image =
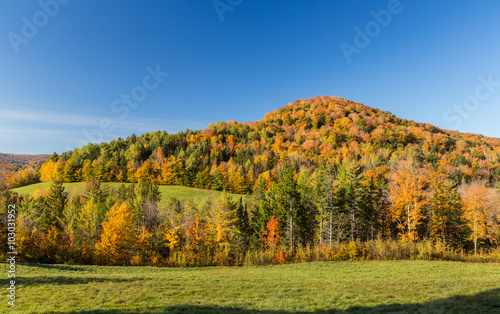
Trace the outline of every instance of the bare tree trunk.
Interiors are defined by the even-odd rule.
[[[476,219],[474,219],[474,245],[475,253],[475,257],[477,257],[477,232]]]
[[[321,213],[320,216],[320,246],[322,245],[323,241],[323,213]]]
[[[354,241],[355,223],[355,214],[353,209],[351,209],[351,241]]]
[[[408,230],[408,234],[410,234],[411,230],[410,232],[411,227],[410,214],[410,206],[408,203],[407,208],[407,218]]]
[[[294,242],[293,225],[293,214],[292,201],[290,198],[289,202],[290,206],[290,214],[289,212],[290,218],[290,241],[292,255],[294,252]]]
[[[330,210],[330,217],[329,234],[329,244],[331,248],[332,246],[333,230],[333,210]]]

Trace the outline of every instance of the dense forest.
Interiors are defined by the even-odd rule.
[[[8,187],[23,185],[27,177],[54,183],[49,191],[39,191],[31,195],[19,196],[5,190],[2,194],[2,204],[15,203],[19,213],[20,257],[27,261],[112,264],[193,265],[233,265],[285,261],[307,255],[306,259],[377,258],[374,247],[391,245],[416,247],[424,243],[453,252],[471,253],[492,252],[500,246],[500,218],[498,185],[500,178],[500,139],[439,129],[431,125],[398,118],[390,113],[340,98],[323,96],[294,102],[267,114],[261,121],[240,123],[233,121],[213,123],[204,130],[188,131],[171,134],[159,131],[98,144],[91,144],[59,155],[54,154],[39,168],[34,167],[11,177]],[[196,204],[172,198],[165,209],[160,206],[157,185],[178,185],[247,195],[244,201],[236,202],[225,196]],[[68,195],[61,182],[87,182],[84,195]],[[115,190],[101,188],[100,182],[134,183]]]

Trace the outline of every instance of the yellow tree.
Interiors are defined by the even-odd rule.
[[[277,182],[277,180],[275,170],[271,170],[273,171],[266,171],[260,174],[257,180],[255,181],[254,188],[255,190],[259,185],[262,186],[265,190],[266,191],[270,191],[272,184]]]
[[[117,203],[108,211],[108,222],[102,222],[103,232],[99,241],[96,245],[96,252],[103,262],[108,265],[127,264],[130,250],[134,248],[137,242],[137,237],[134,231],[134,221],[131,208],[124,203],[121,204]]]
[[[485,187],[484,183],[478,182],[477,181],[461,187],[460,191],[462,195],[463,203],[464,215],[467,222],[472,231],[470,239],[474,241],[474,247],[475,257],[477,254],[477,240],[480,238],[487,238],[488,234],[488,220],[487,218],[489,213],[492,209],[494,204],[494,200],[491,189]]]
[[[234,236],[233,227],[235,222],[234,217],[236,209],[236,205],[228,195],[224,193],[212,203],[206,214],[207,220],[205,227],[205,232],[207,239],[207,252],[216,264],[223,264],[226,259],[228,258],[232,248],[231,245],[233,242]]]
[[[167,241],[165,245],[169,248],[170,254],[171,254],[179,249],[182,245],[183,235],[184,231],[182,230],[181,226],[174,227],[176,228],[166,230],[165,235],[165,240]]]
[[[188,264],[195,265],[203,265],[207,263],[206,258],[206,246],[208,241],[207,236],[206,228],[206,223],[200,219],[200,218],[197,214],[193,221],[187,222],[185,229],[185,235],[186,241],[185,250],[187,254],[187,259]]]
[[[241,166],[237,166],[237,165],[232,164],[229,166],[228,173],[228,178],[230,190],[230,192],[241,194],[245,193],[247,188],[245,182],[245,178],[243,174],[242,173]]]
[[[428,201],[428,197],[425,193],[426,186],[428,185],[428,173],[427,169],[418,167],[412,157],[405,160],[399,160],[393,170],[389,172],[388,177],[390,185],[390,195],[392,203],[390,211],[391,219],[398,224],[403,239],[414,241],[418,239],[418,232],[417,228],[422,222],[423,215],[422,210],[424,206]]]
[[[143,265],[149,261],[153,261],[155,255],[154,250],[152,245],[152,241],[153,233],[149,232],[143,225],[136,237],[137,241],[135,247],[137,248],[137,252],[134,255],[131,262],[134,265]]]
[[[41,166],[40,171],[40,179],[42,182],[46,182],[53,181],[55,178],[55,174],[57,166],[57,165],[58,164],[51,160],[48,160]]]

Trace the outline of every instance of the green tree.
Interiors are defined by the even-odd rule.
[[[431,237],[452,245],[457,247],[463,239],[465,232],[465,221],[463,215],[462,208],[463,206],[460,194],[456,188],[453,182],[449,180],[438,179],[432,184],[433,194],[430,202],[428,215],[429,217],[428,229]]]
[[[62,223],[63,213],[66,206],[68,202],[68,194],[65,190],[62,181],[55,181],[51,186],[47,193],[47,195],[45,198],[45,207],[44,218],[46,226],[54,226],[62,230]]]
[[[350,236],[350,240],[353,241],[358,236],[359,230],[358,230],[363,209],[363,199],[365,192],[361,183],[362,179],[359,166],[354,162],[350,162],[344,161],[339,168],[338,173],[338,183],[335,193],[336,205],[340,212],[346,214],[349,225],[348,231]]]
[[[243,203],[242,198],[240,197],[238,205],[236,208],[236,237],[238,245],[242,251],[246,251],[248,246],[251,235],[251,229],[249,217],[246,207]]]
[[[135,225],[139,231],[143,225],[151,231],[151,228],[158,226],[158,205],[161,199],[161,194],[159,191],[159,187],[155,183],[141,181],[134,185],[134,195],[132,207],[132,215],[135,221]]]
[[[105,196],[102,189],[101,188],[101,184],[99,180],[94,178],[92,178],[85,181],[84,196],[85,200],[88,201],[92,200],[97,203],[101,203],[105,201]]]
[[[326,240],[330,246],[332,245],[335,208],[335,199],[334,195],[335,185],[335,181],[334,168],[332,164],[328,162],[319,166],[316,171],[314,180],[312,193],[313,203],[317,209],[318,232],[319,244],[322,245]]]
[[[297,229],[296,234],[301,245],[306,246],[313,246],[315,241],[315,235],[318,224],[318,209],[313,202],[314,198],[314,194],[313,192],[314,188],[311,182],[311,171],[303,170],[299,176],[297,184],[297,190],[300,198],[298,206],[296,206],[296,225]]]
[[[294,251],[296,234],[295,233],[298,207],[300,206],[300,196],[298,192],[297,182],[294,177],[294,169],[285,161],[281,166],[279,177],[278,184],[274,185],[271,191],[273,195],[273,202],[276,207],[276,213],[281,224],[286,225],[286,239],[291,250]]]

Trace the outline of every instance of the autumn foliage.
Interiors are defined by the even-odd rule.
[[[134,249],[137,244],[137,237],[134,231],[134,223],[131,210],[125,203],[120,204],[116,203],[110,210],[108,214],[108,221],[103,222],[102,225],[103,231],[100,240],[96,245],[96,253],[103,262],[103,263],[108,265],[119,264],[126,264],[130,250]]]
[[[393,251],[382,243],[392,243],[403,252],[429,251],[428,256],[445,256],[421,245],[429,243],[448,252],[476,253],[489,252],[500,245],[499,183],[500,179],[500,140],[472,134],[464,134],[396,117],[390,113],[340,98],[323,96],[296,101],[269,113],[260,121],[240,123],[229,121],[210,125],[204,130],[189,130],[169,135],[166,131],[152,132],[100,144],[90,143],[81,148],[48,158],[41,166],[31,165],[3,177],[2,204],[17,203],[20,214],[20,255],[25,261],[83,263],[100,263],[110,265],[157,265],[180,266],[241,265],[256,260],[282,264],[291,260],[383,258],[375,252]],[[238,204],[228,196],[206,199],[198,203],[179,199],[162,200],[157,185],[178,185],[247,195]],[[50,189],[21,197],[8,192],[7,188],[39,181],[55,182]],[[64,190],[62,182],[87,181],[84,195],[70,195]],[[100,187],[100,182],[116,182],[131,183],[114,190]],[[61,244],[56,257],[48,257],[56,242]]]
[[[279,243],[280,238],[279,229],[279,223],[276,217],[273,215],[266,225],[266,229],[263,233],[263,237],[264,245],[269,248],[274,249]]]

